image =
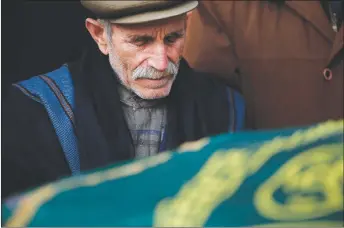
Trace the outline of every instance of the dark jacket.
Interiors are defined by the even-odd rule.
[[[79,61],[68,64],[74,85],[76,133],[80,160],[81,171],[89,170],[134,158],[134,151],[129,130],[125,121],[117,91],[117,81],[108,61],[107,57],[102,56],[98,50],[86,52]],[[6,197],[11,194],[52,181],[71,174],[62,149],[46,111],[43,106],[22,93],[19,89],[12,87],[7,100],[3,102],[2,111],[2,130],[3,134],[2,141],[2,196]],[[167,149],[172,149],[186,141],[196,140],[203,137],[227,132],[230,123],[242,121],[243,116],[234,116],[228,101],[233,102],[228,96],[228,88],[203,74],[196,73],[182,60],[179,73],[166,100],[168,111],[167,134]]]

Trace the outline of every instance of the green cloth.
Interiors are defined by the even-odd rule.
[[[307,227],[320,226],[324,227],[335,226],[343,226],[343,120],[328,122],[305,128],[274,131],[248,132],[222,135],[185,144],[176,150],[160,154],[156,156],[109,167],[76,177],[68,178],[39,188],[17,197],[10,198],[2,206],[3,225],[8,227],[31,226],[123,226],[188,227],[221,226],[303,226]]]

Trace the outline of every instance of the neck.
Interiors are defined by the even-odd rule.
[[[160,99],[148,100],[143,99],[138,96],[132,91],[120,83],[118,85],[118,90],[121,102],[126,105],[130,106],[137,109],[139,108],[143,108],[152,107],[162,103],[164,99]]]

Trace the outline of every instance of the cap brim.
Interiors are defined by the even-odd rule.
[[[178,5],[171,8],[166,9],[157,11],[147,12],[139,14],[124,17],[117,19],[110,19],[111,22],[117,24],[135,24],[153,21],[172,17],[184,14],[196,8],[198,4],[198,1],[185,1],[187,2]]]

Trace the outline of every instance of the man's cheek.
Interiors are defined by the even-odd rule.
[[[186,42],[182,41],[179,48],[179,55],[182,55],[184,49],[185,43]]]
[[[182,56],[184,48],[184,42],[178,42],[178,44],[177,42],[171,51],[171,56],[173,56],[173,62],[176,63],[179,61]]]

